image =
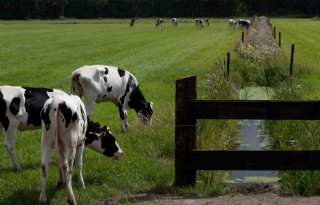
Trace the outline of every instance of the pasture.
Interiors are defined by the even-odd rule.
[[[154,27],[154,19],[137,19],[135,27],[131,28],[128,20],[105,19],[101,20],[10,21],[0,21],[0,84],[59,88],[67,92],[70,92],[69,77],[72,71],[83,65],[101,64],[118,66],[131,72],[137,77],[141,89],[147,101],[153,101],[154,105],[153,126],[145,126],[140,123],[133,110],[129,110],[129,132],[121,135],[119,123],[118,109],[110,103],[96,104],[93,110],[92,119],[106,125],[107,123],[125,154],[119,161],[113,161],[88,149],[84,150],[83,167],[83,175],[86,186],[85,190],[77,188],[75,177],[73,177],[73,185],[76,199],[79,204],[83,204],[91,200],[119,195],[123,195],[171,186],[174,179],[174,108],[175,80],[190,75],[197,75],[199,82],[198,97],[204,95],[202,86],[206,80],[206,73],[210,72],[216,63],[221,61],[228,51],[232,51],[235,43],[240,39],[241,34],[239,30],[228,30],[226,19],[211,19],[210,27],[196,28],[192,19],[181,20],[177,28],[171,25],[170,19],[165,20],[162,32]],[[40,181],[40,130],[35,131],[18,132],[16,149],[23,171],[17,174],[13,169],[12,164],[4,147],[3,135],[0,139],[0,204],[38,204]],[[291,43],[296,43],[296,62],[303,62],[313,69],[303,74],[305,80],[311,79],[319,82],[319,39],[320,26],[319,21],[313,21],[309,19],[276,19],[271,21],[282,33],[282,46],[289,49]],[[56,160],[52,160],[47,185],[47,195],[52,205],[65,203],[66,197],[65,191],[56,189],[57,169],[54,165]]]

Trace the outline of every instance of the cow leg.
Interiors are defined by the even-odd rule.
[[[127,116],[127,112],[126,111],[120,103],[119,104],[119,108],[120,120],[120,124],[121,130],[124,134],[126,132],[128,124],[127,124],[126,120]]]
[[[126,130],[129,126],[128,121],[127,122],[127,117],[128,115],[126,110],[124,110],[125,118],[125,124]]]
[[[16,131],[18,127],[18,123],[12,122],[10,122],[9,126],[5,133],[5,146],[9,155],[14,166],[17,171],[22,171],[21,167],[16,157],[15,147]]]
[[[3,128],[2,124],[1,123],[0,121],[0,135],[1,135]]]
[[[42,140],[41,159],[41,167],[40,171],[41,175],[41,191],[39,199],[39,204],[45,204],[47,200],[46,197],[46,184],[48,173],[48,168],[50,160],[50,156],[51,144],[47,142],[45,144],[45,140]]]
[[[94,101],[88,102],[87,100],[86,103],[87,101],[86,105],[85,110],[86,108],[86,112],[89,116],[91,114],[94,103]]]
[[[78,186],[81,187],[85,188],[84,182],[82,174],[82,158],[83,154],[84,144],[83,144],[77,148],[75,162],[77,168],[78,180]]]
[[[84,96],[86,104],[85,108],[88,115],[90,115],[92,111],[95,101],[97,97],[93,92],[89,93],[84,93]]]
[[[67,201],[69,205],[74,205],[76,204],[71,181],[72,169],[75,156],[75,150],[73,149],[68,153],[67,154],[65,158],[64,156],[63,163],[63,169],[65,176],[67,193],[68,197]],[[61,154],[60,157],[62,157]]]
[[[60,188],[65,184],[65,181],[63,173],[63,169],[61,161],[62,163],[63,159],[61,159],[61,155],[59,153],[58,149],[54,149],[56,150],[56,162],[58,170],[59,175],[58,178],[57,183],[57,187]]]

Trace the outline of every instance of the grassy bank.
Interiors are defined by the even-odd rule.
[[[258,43],[267,41],[259,38],[260,32],[255,26],[253,32],[253,43],[247,42],[239,47],[239,56],[235,61],[236,66],[234,78],[241,86],[253,85],[267,87],[272,87],[272,99],[283,100],[308,100],[306,99],[318,100],[320,96],[319,71],[320,62],[318,59],[319,47],[315,42],[318,38],[314,33],[320,29],[319,24],[315,24],[313,20],[289,19],[291,20],[277,19],[272,21],[273,25],[282,32],[282,48],[280,49],[275,47],[274,43],[266,44],[260,48]],[[320,137],[319,121],[265,121],[265,132],[269,135],[270,147],[275,150],[319,150],[320,146],[319,136]],[[319,193],[320,177],[319,172],[304,172],[290,171],[290,172],[280,172],[281,183],[281,189],[285,192],[308,196]],[[293,77],[292,79],[289,75],[290,49],[293,42],[296,46]]]

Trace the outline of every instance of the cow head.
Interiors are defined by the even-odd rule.
[[[86,133],[85,145],[91,149],[92,149],[106,156],[111,157],[116,160],[120,158],[123,153],[120,147],[117,143],[114,136],[112,134],[107,126],[104,126],[101,128],[99,123],[95,123],[91,121],[88,118],[88,127]]]
[[[153,104],[154,103],[150,102],[148,103],[147,103],[145,107],[139,111],[137,112],[138,116],[143,123],[148,125],[152,124],[152,120],[153,108]]]

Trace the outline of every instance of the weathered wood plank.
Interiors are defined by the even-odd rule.
[[[184,152],[179,154],[179,165],[181,169],[192,170],[262,170],[320,170],[320,151],[218,151],[197,150],[193,151]]]
[[[186,118],[191,119],[259,119],[282,120],[320,120],[320,101],[318,100],[290,101],[288,100],[192,100],[181,103],[181,115]]]
[[[176,104],[175,135],[175,143],[176,157],[175,164],[177,165],[175,171],[175,186],[184,186],[191,185],[191,186],[195,185],[196,179],[196,170],[190,170],[180,169],[180,161],[178,160],[180,151],[190,151],[197,148],[196,145],[196,119],[187,119],[182,117],[180,111],[180,106],[183,101],[192,99],[196,99],[197,95],[196,90],[196,76],[191,77],[179,80],[176,81]]]

